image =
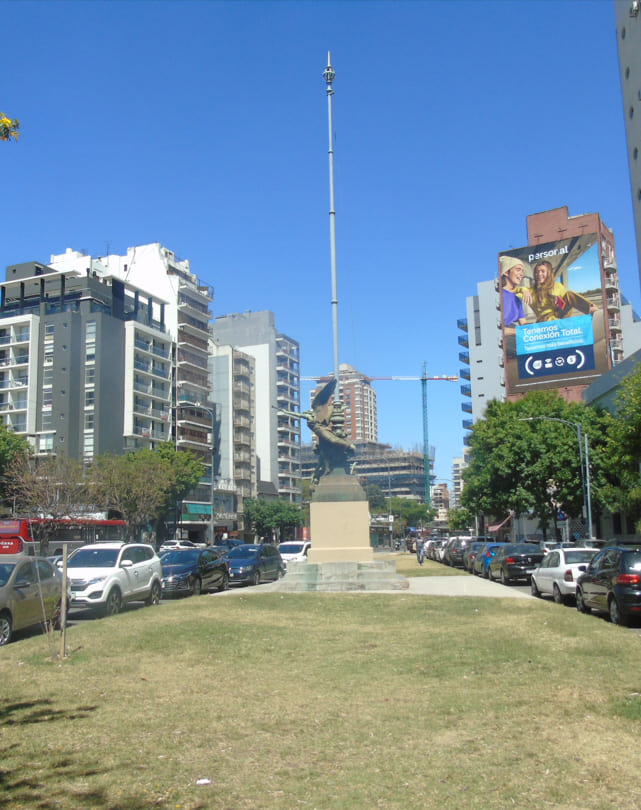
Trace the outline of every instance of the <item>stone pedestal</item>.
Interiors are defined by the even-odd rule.
[[[310,506],[311,541],[312,545],[308,557],[309,562],[317,563],[332,562],[371,562],[373,558],[369,530],[369,505],[364,492],[357,480],[342,471],[334,471],[332,474],[322,477],[314,492]]]
[[[321,563],[305,562],[294,562],[288,564],[286,576],[278,582],[277,590],[284,593],[309,592],[363,592],[408,590],[409,582],[404,576],[397,574],[394,560],[375,560],[370,562],[325,562]]]

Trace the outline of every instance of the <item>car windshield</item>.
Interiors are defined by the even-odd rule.
[[[565,559],[566,563],[589,563],[595,555],[595,550],[567,550],[565,553]]]
[[[194,550],[187,549],[185,550],[171,550],[162,553],[160,558],[163,565],[193,565],[197,564],[199,557],[199,552]]]
[[[630,572],[632,571],[637,572],[641,571],[641,551],[635,551],[633,552],[627,552],[624,554],[625,568],[626,572]]]
[[[4,563],[0,563],[0,587],[3,587],[7,582],[12,572],[15,567],[15,564]]]
[[[116,563],[120,549],[102,548],[98,546],[89,548],[82,548],[76,551],[73,556],[68,560],[68,566],[81,568],[86,567],[114,567]]]
[[[228,555],[229,559],[240,559],[245,558],[256,555],[259,549],[255,546],[240,546],[232,549]]]
[[[302,552],[303,548],[303,543],[283,543],[278,546],[280,553],[294,554],[298,554]]]

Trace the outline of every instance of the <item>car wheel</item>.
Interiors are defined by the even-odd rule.
[[[505,572],[503,569],[501,569],[500,578],[501,583],[506,586],[509,585],[510,581]]]
[[[585,604],[582,592],[578,587],[576,593],[576,607],[579,612],[587,614],[591,613],[591,609]]]
[[[199,577],[195,577],[192,581],[191,590],[191,595],[197,596],[201,594],[202,590],[202,582]]]
[[[532,597],[541,598],[541,593],[538,587],[534,578],[532,576],[530,583]]]
[[[12,620],[10,615],[6,613],[2,613],[0,616],[0,647],[8,644],[12,636]]]
[[[103,606],[102,605],[101,613],[103,617],[116,615],[120,612],[122,605],[122,599],[121,594],[118,588],[114,587],[109,593]]]
[[[162,595],[161,587],[158,582],[153,582],[151,589],[150,594],[145,603],[148,606],[157,605],[160,603]]]
[[[555,603],[560,604],[564,604],[565,600],[557,584],[554,582],[553,589],[553,598]]]
[[[261,575],[260,571],[256,571],[253,576],[252,580],[252,584],[255,585],[259,585],[261,581]]]
[[[626,618],[621,612],[618,605],[616,598],[612,596],[609,601],[609,614],[610,620],[613,624],[624,625],[626,624]]]
[[[220,592],[228,590],[229,586],[229,575],[225,572],[223,575],[219,589],[218,589]]]

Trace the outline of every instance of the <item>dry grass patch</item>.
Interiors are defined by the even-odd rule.
[[[0,650],[3,699],[0,705],[0,808],[208,808],[430,808],[631,808],[641,806],[639,720],[624,711],[631,695],[641,693],[641,639],[636,633],[555,605],[527,600],[423,597],[406,594],[265,594],[248,597],[237,591],[224,597],[204,596],[71,627],[68,631],[71,658],[62,665],[49,663],[43,638],[28,638]],[[199,778],[210,778],[211,785],[197,786]]]

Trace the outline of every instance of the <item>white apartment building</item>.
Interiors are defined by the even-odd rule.
[[[300,351],[298,342],[276,330],[274,314],[268,311],[229,314],[217,317],[211,328],[211,336],[214,344],[231,346],[251,356],[255,362],[255,442],[258,468],[257,472],[258,492],[264,496],[280,497],[299,503],[302,495],[300,459],[301,432],[300,419],[287,415],[284,411],[298,412],[300,408]]]
[[[118,279],[134,289],[136,312],[148,310],[149,323],[162,322],[171,340],[163,344],[152,336],[128,330],[132,350],[134,400],[131,410],[126,412],[132,438],[128,447],[153,446],[153,439],[164,440],[173,437],[177,448],[191,450],[203,463],[206,471],[200,484],[182,503],[179,532],[200,539],[213,533],[213,451],[214,409],[210,399],[211,388],[208,376],[208,341],[213,289],[199,280],[190,270],[189,261],[180,259],[170,250],[157,243],[128,248],[127,254],[93,257],[68,248],[64,254],[50,256],[50,267],[59,272],[71,272],[97,280]],[[153,311],[154,300],[145,292],[153,289],[158,312]],[[162,404],[150,396],[161,392],[165,400]],[[148,371],[151,375],[151,381],[143,377]]]

